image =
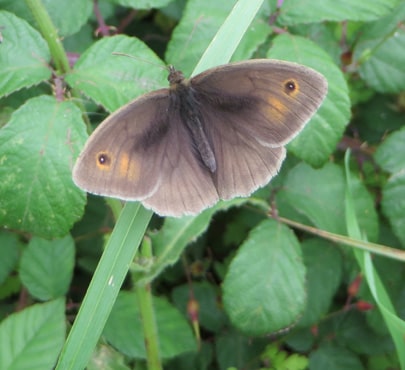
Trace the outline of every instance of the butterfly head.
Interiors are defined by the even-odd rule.
[[[168,80],[170,84],[170,86],[174,86],[179,84],[183,82],[184,80],[184,76],[182,72],[178,70],[176,70],[173,66],[169,66],[169,71]]]

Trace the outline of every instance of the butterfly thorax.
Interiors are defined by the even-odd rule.
[[[200,163],[212,173],[216,172],[217,165],[212,146],[208,138],[201,105],[198,94],[191,84],[189,80],[185,79],[183,73],[174,69],[174,67],[170,67],[168,79],[170,83],[170,109],[178,113],[182,123],[187,129],[190,136],[192,148],[202,162]]]

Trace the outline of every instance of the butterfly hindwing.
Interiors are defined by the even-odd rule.
[[[214,204],[219,199],[217,189],[215,188],[211,174],[207,168],[203,166],[193,150],[193,144],[190,134],[185,126],[182,122],[178,111],[171,111],[168,115],[170,128],[165,139],[165,145],[160,148],[162,152],[160,168],[161,181],[156,192],[142,202],[148,207],[163,215],[170,214],[174,216],[179,216],[185,214],[194,214]]]
[[[212,176],[219,195],[221,199],[229,199],[236,196],[247,196],[260,187],[268,183],[272,177],[276,175],[285,157],[285,151],[284,147],[274,147],[264,146],[254,137],[250,135],[244,130],[240,129],[244,117],[237,114],[233,114],[226,111],[221,111],[221,121],[215,119],[217,110],[213,109],[203,111],[204,122],[215,122],[215,124],[207,124],[207,132],[213,147],[217,165],[217,170]]]

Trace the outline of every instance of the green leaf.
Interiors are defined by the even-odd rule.
[[[375,160],[384,170],[392,174],[387,183],[383,185],[382,194],[382,210],[384,214],[388,219],[396,236],[400,239],[403,245],[405,245],[405,158],[405,152],[404,148],[405,134],[405,127],[403,129],[396,131],[386,138],[386,139],[378,148],[375,154]]]
[[[96,348],[91,359],[89,363],[86,367],[86,370],[100,370],[100,364],[102,364],[102,370],[132,370],[126,363],[125,356],[114,349],[110,346],[106,344],[99,344]]]
[[[18,276],[16,275],[9,275],[0,287],[0,300],[14,296],[19,294],[21,290],[22,285],[20,280]],[[8,312],[8,309],[5,310]]]
[[[349,348],[357,354],[367,355],[371,355],[388,351],[392,348],[392,339],[386,334],[382,335],[371,328],[369,324],[367,323],[366,318],[362,313],[356,311],[352,311],[344,316],[344,320],[340,317],[334,317],[331,323],[333,332],[336,337],[338,343],[346,348]],[[361,294],[359,293],[359,299]],[[380,320],[380,326],[382,323]],[[322,333],[322,328],[320,328],[320,329]]]
[[[62,40],[65,51],[67,52],[82,54],[94,43],[94,28],[90,24],[86,24],[76,33],[71,36],[67,37]]]
[[[2,231],[0,234],[0,285],[2,285],[8,276],[13,270],[17,264],[20,251],[19,250],[19,243],[17,235],[8,232]]]
[[[355,47],[353,55],[353,60],[359,63],[359,72],[361,77],[367,85],[380,92],[399,92],[405,90],[405,71],[403,67],[405,64],[405,30],[402,25],[405,18],[405,3],[401,2],[394,12],[383,18],[371,24],[364,25],[361,35]]]
[[[266,220],[253,229],[248,238],[240,248],[230,265],[223,286],[224,295],[223,299],[225,308],[233,324],[240,330],[251,335],[260,335],[277,331],[291,325],[303,311],[306,297],[305,290],[305,267],[302,261],[300,246],[295,236],[291,230],[273,220]]]
[[[392,228],[395,234],[400,240],[403,246],[405,243],[405,174],[403,171],[390,178],[383,188],[382,197],[382,209],[383,213],[389,220]]]
[[[306,281],[307,289],[307,304],[303,315],[298,324],[299,327],[307,327],[318,323],[324,315],[328,312],[334,296],[341,282],[342,272],[342,258],[340,252],[335,245],[320,239],[311,239],[302,242],[302,248],[304,260],[307,271]]]
[[[405,127],[400,130],[394,132],[386,138],[382,144],[378,147],[374,155],[374,157],[377,163],[383,170],[393,174],[400,172],[405,170]]]
[[[267,346],[263,354],[261,354],[261,358],[264,363],[271,363],[272,365],[271,369],[279,369],[286,370],[290,369],[299,370],[304,370],[308,368],[308,359],[302,355],[294,354],[290,354],[286,351],[282,350],[277,342],[275,342]]]
[[[37,304],[22,311],[11,315],[4,320],[0,325],[0,368],[10,370],[30,369],[35,370],[51,369],[55,364],[64,341],[66,328],[64,312],[65,307],[63,298],[43,304]]]
[[[145,358],[146,353],[138,302],[135,293],[122,292],[118,297],[104,329],[104,335],[109,342],[116,348],[128,356],[135,358]],[[182,353],[196,350],[196,344],[190,327],[186,319],[170,304],[164,299],[154,296],[153,301],[159,336],[160,352],[162,358],[171,358]]]
[[[20,275],[23,283],[34,297],[43,301],[57,298],[64,295],[68,290],[72,278],[74,263],[74,243],[70,235],[63,238],[50,241],[44,240],[36,237],[30,240],[29,244],[22,256],[20,268]]]
[[[306,328],[302,329],[294,329],[287,335],[285,339],[285,343],[290,349],[300,353],[308,353],[314,345],[315,341],[318,341],[318,338],[314,336],[312,332],[311,333],[311,328]]]
[[[197,352],[189,352],[176,357],[175,358],[165,362],[165,370],[188,370],[192,369],[207,370],[209,369],[211,364],[214,360],[214,353],[213,344],[207,341],[203,341]]]
[[[265,345],[266,341],[260,341],[242,335],[236,331],[229,330],[216,338],[215,349],[218,363],[220,369],[260,369],[260,364],[259,357]],[[248,363],[250,367],[246,367]]]
[[[334,346],[323,346],[310,354],[310,358],[309,367],[312,370],[326,370],[324,369],[333,370],[363,370],[364,368],[358,356],[346,349]]]
[[[93,45],[80,57],[71,73],[66,76],[66,81],[73,87],[78,89],[110,111],[114,111],[131,100],[142,94],[159,88],[168,86],[166,69],[164,65],[154,52],[138,39],[121,35],[102,39]],[[112,54],[114,53],[124,53],[139,59],[135,60],[131,57]],[[156,65],[162,67],[157,69]]]
[[[282,189],[278,194],[277,201],[281,214],[288,213],[290,218],[299,218],[303,216],[312,224],[321,229],[343,235],[347,235],[345,220],[345,216],[344,200],[346,187],[343,170],[338,165],[331,163],[326,164],[323,168],[316,170],[303,163],[293,168],[288,174]],[[377,215],[374,206],[374,201],[358,177],[353,176],[354,203],[361,230],[366,234],[369,240],[373,241],[377,240],[378,232],[378,224]]]
[[[398,362],[396,354],[393,352],[391,352],[386,354],[378,355],[371,356],[369,361],[368,362],[368,370],[394,369],[399,367]]]
[[[0,19],[1,31],[3,40],[1,44],[0,61],[0,97],[7,95],[22,88],[26,88],[38,84],[43,81],[48,80],[51,76],[51,70],[46,64],[50,59],[50,54],[46,42],[42,39],[41,35],[26,22],[13,14],[5,11],[0,11]],[[24,39],[24,43],[20,42]]]
[[[318,167],[325,163],[328,159],[330,155],[335,149],[342,136],[351,115],[348,88],[342,73],[339,69],[333,62],[328,54],[311,41],[301,37],[287,34],[283,34],[278,36],[274,39],[272,48],[268,51],[268,57],[296,62],[313,68],[323,74],[328,79],[328,93],[326,98],[319,110],[300,134],[288,145],[288,149],[301,158],[312,165]]]
[[[352,123],[358,130],[358,135],[367,143],[377,145],[381,143],[382,138],[386,139],[387,134],[388,134],[403,127],[403,115],[397,104],[397,96],[393,95],[388,95],[376,94],[372,89],[365,87],[369,92],[374,94],[373,98],[363,104],[357,105],[356,114]],[[376,152],[378,153],[380,150],[378,145]],[[393,162],[397,159],[394,155],[392,162]],[[377,161],[379,160],[376,155],[376,153],[374,156]]]
[[[76,33],[85,23],[89,18],[93,9],[91,1],[75,0],[71,0],[68,2],[60,2],[52,0],[41,0],[42,5],[45,7],[60,36],[67,36]],[[33,27],[37,27],[37,25],[32,14],[25,1],[4,0],[0,0],[0,7],[13,13],[29,22]],[[24,45],[28,45],[25,41]]]
[[[259,49],[261,45],[265,44],[266,41],[271,33],[271,28],[268,23],[268,18],[269,14],[266,14],[262,11],[253,21],[251,25],[244,35],[239,44],[237,48],[233,54],[231,60],[236,61],[251,59]],[[263,5],[268,5],[265,1]]]
[[[374,0],[370,3],[363,0],[342,0],[338,1],[332,0],[325,0],[314,2],[307,0],[284,0],[281,7],[278,21],[283,25],[292,25],[302,23],[322,22],[326,20],[340,22],[349,20],[362,21],[369,21],[374,20],[389,13],[398,4],[399,0]]]
[[[71,171],[74,161],[83,145],[86,137],[85,127],[82,122],[80,110],[71,102],[58,102],[52,97],[43,96],[29,100],[14,113],[8,124],[0,130],[0,156],[1,160],[0,173],[0,224],[7,227],[32,233],[44,237],[49,238],[66,235],[83,210],[85,202],[84,193],[78,190],[71,178]],[[71,124],[77,122],[76,126]]]
[[[339,66],[341,65],[342,50],[336,36],[337,31],[346,26],[349,28],[352,23],[339,24],[323,22],[324,23],[320,23],[300,24],[296,26],[289,27],[289,33],[297,35],[313,41],[325,52],[331,57],[334,63]]]

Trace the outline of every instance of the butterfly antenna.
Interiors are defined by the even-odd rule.
[[[120,52],[114,52],[111,54],[119,56],[123,56],[131,58],[136,60],[141,61],[148,64],[153,65],[162,69],[167,69],[167,67],[165,66],[160,65],[149,60],[138,57],[128,54]]]

